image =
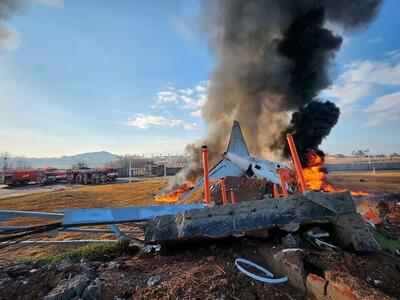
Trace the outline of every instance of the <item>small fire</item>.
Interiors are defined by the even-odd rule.
[[[178,201],[180,196],[192,188],[194,184],[191,182],[187,182],[178,187],[178,189],[177,189],[171,193],[167,194],[163,194],[161,195],[155,196],[154,200],[160,202],[176,202]]]
[[[314,190],[320,191],[321,190],[327,192],[340,192],[347,191],[347,189],[341,188],[335,188],[330,184],[325,181],[326,173],[324,170],[324,158],[319,155],[313,150],[309,150],[307,154],[307,167],[303,169],[303,174],[307,185],[309,189]],[[370,194],[368,192],[360,191],[350,191],[352,196],[365,196]]]
[[[324,159],[320,156],[313,150],[309,150],[307,154],[307,167],[303,169],[303,174],[307,185],[309,189],[314,190],[322,190],[327,192],[331,192],[335,191],[332,185],[328,184],[325,180],[326,174],[323,169],[324,163]]]

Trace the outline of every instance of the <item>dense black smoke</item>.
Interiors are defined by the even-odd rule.
[[[329,135],[330,131],[336,124],[339,118],[340,112],[339,108],[333,103],[328,101],[324,102],[318,101],[312,101],[305,107],[300,109],[292,114],[292,118],[290,123],[281,140],[285,139],[286,133],[291,133],[295,142],[298,153],[303,167],[307,166],[307,153],[309,149],[316,151],[322,158],[325,154],[318,148],[324,138]],[[284,150],[285,156],[289,157],[290,153],[289,147],[285,143]]]
[[[381,0],[297,0],[222,0],[207,2],[205,9],[206,28],[210,38],[210,46],[215,55],[215,67],[212,73],[208,101],[202,111],[202,116],[210,126],[210,132],[205,141],[219,153],[224,152],[233,118],[237,119],[241,124],[251,152],[257,155],[281,156],[284,145],[281,132],[287,127],[289,113],[300,109],[315,99],[321,90],[330,86],[329,69],[335,54],[342,44],[342,38],[329,30],[332,24],[345,30],[355,30],[369,23],[377,13]]]
[[[327,70],[330,61],[333,57],[334,53],[338,50],[342,42],[342,38],[334,35],[331,31],[323,28],[325,16],[325,10],[321,7],[310,10],[303,15],[298,16],[283,33],[283,38],[278,45],[277,49],[279,54],[290,60],[290,80],[288,85],[283,103],[287,108],[300,107],[309,102],[317,95],[319,91],[327,87],[330,83]]]
[[[200,149],[200,144],[207,143],[214,154],[224,152],[234,118],[239,121],[252,154],[274,158],[282,157],[286,142],[282,137],[289,123],[289,129],[295,133],[295,138],[307,136],[308,128],[302,126],[296,127],[297,122],[293,120],[290,124],[290,112],[299,111],[294,116],[303,115],[321,106],[319,102],[306,106],[316,99],[319,93],[330,85],[329,69],[336,53],[341,46],[342,38],[330,30],[334,27],[347,32],[356,30],[368,24],[375,16],[380,6],[381,0],[221,0],[215,1],[209,0],[204,9],[205,27],[209,37],[210,46],[215,58],[215,66],[211,74],[208,99],[202,111],[202,117],[210,127],[209,135],[193,149]],[[311,123],[314,131],[319,124],[335,126],[339,113],[336,107],[331,111],[324,109],[324,116],[333,121]],[[311,147],[317,148],[326,134],[322,134]],[[218,155],[212,155],[211,162],[219,160]],[[329,133],[331,127],[323,129]]]
[[[4,22],[11,18],[13,14],[22,8],[26,3],[26,1],[22,0],[0,0],[0,51],[9,48],[10,39],[15,38],[13,36],[15,33],[6,26],[5,26]]]

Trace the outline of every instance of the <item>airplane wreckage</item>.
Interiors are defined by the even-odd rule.
[[[196,182],[193,188],[180,197],[185,198],[196,189],[204,187],[205,203],[149,206],[139,206],[112,208],[68,209],[61,213],[0,210],[0,222],[15,217],[54,219],[58,222],[32,227],[0,227],[0,247],[15,245],[55,244],[72,243],[81,241],[54,241],[50,240],[42,241],[28,240],[34,234],[49,232],[54,235],[62,231],[93,232],[97,233],[114,232],[118,238],[149,245],[164,245],[180,243],[187,241],[211,240],[229,237],[260,236],[266,237],[269,230],[275,228],[288,232],[295,232],[306,226],[328,223],[339,246],[353,249],[357,251],[379,251],[380,247],[371,234],[361,215],[357,213],[355,204],[350,192],[330,193],[308,190],[303,178],[299,160],[291,135],[288,139],[297,176],[298,186],[295,192],[285,174],[291,170],[279,163],[250,156],[238,122],[234,121],[228,147],[221,161],[208,171],[208,161],[207,148],[203,146],[204,176]],[[243,177],[243,176],[266,180],[274,186],[275,198],[266,193],[260,200],[248,199],[226,203],[226,191],[222,185],[223,205],[212,203],[210,195],[210,181],[227,177]],[[127,231],[120,230],[117,225],[135,223],[135,229]],[[109,230],[90,227],[104,224],[109,225]],[[101,242],[104,240],[83,240],[83,242]],[[277,195],[278,184],[282,191],[282,196]],[[145,238],[139,240],[138,235]]]

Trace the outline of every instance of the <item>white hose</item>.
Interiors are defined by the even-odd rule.
[[[281,250],[282,253],[295,252],[300,251],[304,251],[303,249],[299,248],[288,248]]]
[[[267,278],[275,276],[271,272],[264,268],[248,260],[241,258],[237,258],[235,261],[235,266],[243,273],[249,277],[256,280],[267,283],[271,283],[273,284],[286,282],[289,279],[286,277],[276,279],[269,278]],[[238,264],[240,263],[246,264],[255,268],[266,274],[269,277],[262,277],[254,274],[246,270]]]

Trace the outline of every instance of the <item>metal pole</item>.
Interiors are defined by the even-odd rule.
[[[233,190],[231,190],[230,193],[231,203],[234,204],[236,203],[235,195]]]
[[[132,170],[131,163],[131,159],[130,157],[129,166],[129,183],[133,182],[132,181]]]
[[[221,178],[221,186],[222,200],[224,205],[228,204],[227,203],[227,199],[226,190],[225,182],[224,178]]]
[[[304,192],[308,190],[307,185],[306,185],[300,161],[292,135],[289,132],[286,136],[291,153],[295,167],[297,175],[298,180],[300,185],[301,191]]]
[[[283,172],[281,169],[277,169],[277,172],[279,176],[282,190],[284,197],[287,197],[288,195],[286,188],[286,183]]]
[[[211,204],[210,191],[209,174],[208,155],[208,147],[205,145],[202,146],[203,164],[203,169],[204,185],[205,201],[206,205],[210,205]]]
[[[274,184],[273,189],[273,195],[275,199],[279,198],[279,194],[277,186],[277,184]]]
[[[164,165],[164,180],[166,180],[167,176],[167,161],[165,158]]]
[[[3,170],[2,179],[2,183],[5,184],[5,174],[7,162],[7,158],[6,155],[3,159]]]

